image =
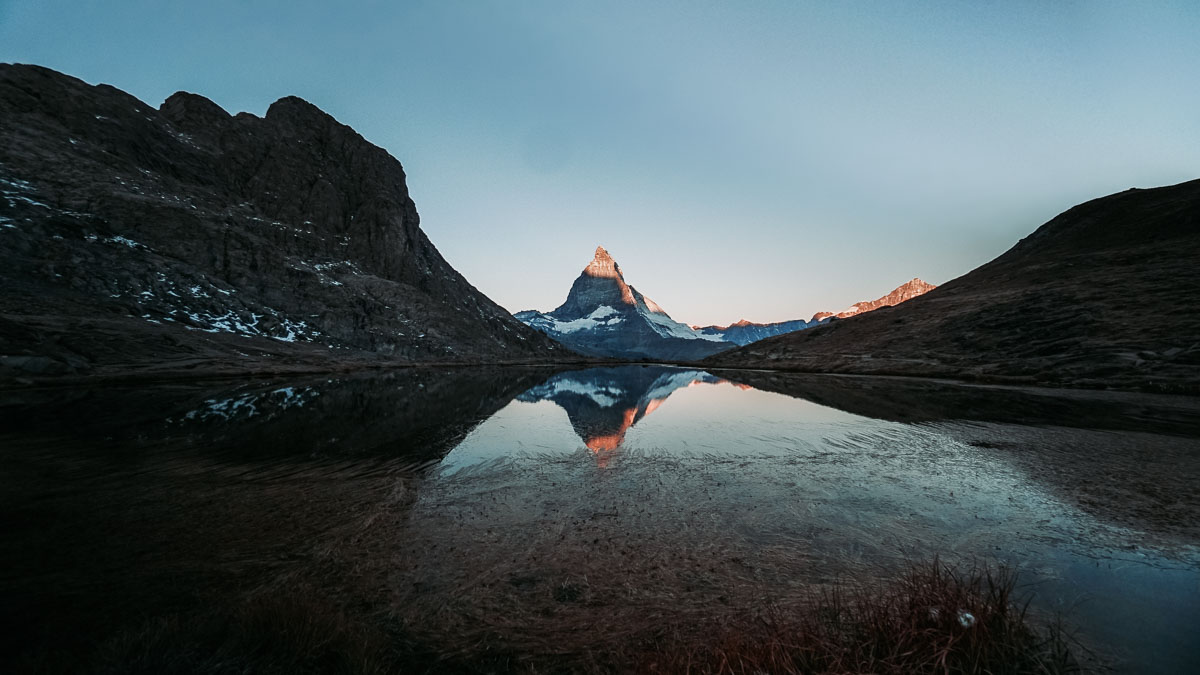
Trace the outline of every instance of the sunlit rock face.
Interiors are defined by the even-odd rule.
[[[177,363],[184,367],[241,364],[260,369],[273,363],[346,359],[473,362],[543,360],[566,351],[519,322],[473,287],[445,261],[423,231],[399,161],[314,106],[294,96],[277,100],[262,117],[244,113],[231,115],[203,96],[179,92],[156,108],[110,86],[98,86],[37,66],[0,65],[0,287],[0,373],[33,374]]]
[[[915,278],[898,287],[886,295],[873,301],[866,301],[857,303],[835,315],[839,318],[845,318],[884,307],[893,306],[924,294],[936,288],[936,285],[929,284],[918,278]]]
[[[580,317],[589,314],[596,309],[603,306],[613,307],[636,306],[637,302],[633,288],[626,283],[619,266],[603,247],[597,247],[593,259],[574,282],[566,300],[553,314],[564,316]]]
[[[717,337],[700,333],[674,320],[658,305],[626,282],[619,266],[603,247],[597,247],[593,258],[572,285],[566,301],[549,314],[532,310],[516,313],[518,319],[580,353],[596,356],[632,359],[695,360],[736,346]]]

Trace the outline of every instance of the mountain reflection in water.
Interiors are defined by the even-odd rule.
[[[660,366],[628,367],[594,368],[557,374],[516,397],[523,402],[552,401],[566,411],[572,427],[591,451],[597,455],[599,464],[606,467],[609,454],[620,446],[630,428],[655,410],[678,389],[704,384],[715,384],[729,382],[702,371]]]

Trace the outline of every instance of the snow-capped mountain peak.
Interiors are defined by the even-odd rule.
[[[701,358],[731,346],[718,337],[699,333],[688,326],[672,319],[663,308],[626,282],[620,267],[604,247],[598,245],[592,259],[573,283],[564,303],[551,312],[526,311],[517,313],[517,318],[584,354],[624,358],[681,359]]]

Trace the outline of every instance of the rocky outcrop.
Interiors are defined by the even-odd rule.
[[[1121,192],[1076,206],[1046,223],[997,259],[932,291],[894,307],[880,309],[812,329],[773,338],[710,359],[711,365],[830,372],[937,376],[1086,387],[1118,387],[1173,392],[1200,392],[1200,316],[1193,310],[1200,286],[1200,179],[1169,187]]]
[[[516,313],[516,318],[578,352],[592,356],[630,360],[648,359],[653,360],[688,361],[698,359],[734,347],[719,338],[699,333],[686,325],[675,321],[659,306],[626,282],[619,266],[603,247],[597,247],[592,260],[573,283],[567,298],[561,306],[549,313],[530,310]]]
[[[838,318],[844,318],[886,307],[893,306],[914,298],[932,290],[937,287],[927,283],[918,278],[914,278],[882,297],[872,301],[859,302],[844,310],[834,315]],[[828,312],[820,312],[812,318],[819,322],[818,316],[830,316]]]
[[[278,100],[262,118],[244,112],[233,116],[202,96],[179,92],[156,109],[108,85],[95,86],[37,66],[0,65],[0,282],[0,373],[20,374],[242,369],[351,363],[512,362],[552,359],[566,350],[517,321],[473,287],[444,260],[422,230],[399,162],[314,106],[294,96]]]

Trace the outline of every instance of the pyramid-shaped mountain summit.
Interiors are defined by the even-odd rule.
[[[627,359],[674,360],[700,359],[735,346],[716,337],[702,334],[682,323],[675,321],[659,306],[626,282],[620,267],[604,248],[597,246],[593,257],[572,285],[565,302],[553,311],[547,313],[531,310],[516,313],[516,318],[555,339],[574,350],[587,355]]]

